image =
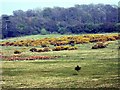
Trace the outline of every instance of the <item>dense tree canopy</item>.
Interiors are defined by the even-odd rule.
[[[69,34],[92,33],[101,33],[108,32],[106,33],[113,32],[117,32],[119,31],[120,23],[119,25],[120,17],[119,19],[120,11],[118,6],[111,5],[95,4],[97,5],[91,4],[87,5],[75,5],[74,7],[66,8],[61,7],[47,8],[42,9],[44,10],[39,9],[31,10],[24,11],[20,10],[13,11],[13,15],[2,15],[1,18],[2,16],[1,22],[2,20],[2,38],[13,37],[26,35],[39,34],[57,33],[64,34]]]

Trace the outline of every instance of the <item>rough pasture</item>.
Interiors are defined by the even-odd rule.
[[[90,49],[96,44],[100,42],[97,42],[97,43],[93,41],[88,43],[76,44],[75,42],[75,46],[79,48],[75,50],[63,50],[57,51],[37,52],[31,52],[30,49],[33,48],[37,48],[37,50],[41,48],[45,48],[47,47],[35,46],[0,46],[3,50],[0,52],[2,60],[2,88],[5,90],[11,88],[111,88],[116,89],[120,88],[118,80],[119,80],[118,73],[118,58],[119,60],[118,54],[118,50],[120,50],[118,44],[118,39],[113,40],[112,38],[112,40],[104,41],[101,43],[105,43],[109,42],[109,43],[106,48],[98,49]],[[82,67],[78,74],[77,76],[76,74],[77,72],[73,69],[78,65]],[[50,44],[48,48],[62,47],[67,45],[65,45],[55,46]],[[22,57],[22,60],[9,60],[11,61],[4,60],[7,58],[13,58],[21,59]],[[18,50],[22,53],[18,54],[14,54],[14,50]],[[48,57],[52,57],[49,59],[40,59],[45,56]],[[86,38],[91,37],[87,35],[83,36]],[[68,36],[67,37],[68,38],[73,38]],[[32,60],[30,60],[31,58],[32,56]],[[64,37],[66,37],[67,36],[63,36]],[[71,46],[71,44],[68,45]],[[6,42],[8,41],[3,41]],[[24,59],[27,58],[26,60]]]

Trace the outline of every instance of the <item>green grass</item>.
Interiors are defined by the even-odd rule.
[[[119,79],[118,74],[118,41],[114,41],[109,44],[107,48],[101,49],[91,49],[91,48],[94,43],[83,44],[77,45],[79,48],[78,50],[66,51],[61,51],[41,52],[43,53],[35,52],[31,52],[28,50],[32,47],[16,47],[10,46],[6,47],[2,47],[2,51],[3,55],[13,55],[14,50],[19,50],[23,51],[21,55],[25,56],[38,55],[42,55],[53,56],[51,55],[61,56],[60,58],[49,60],[45,60],[25,61],[2,61],[2,87],[5,88],[102,88],[100,87],[105,88],[103,87],[110,88],[120,88],[118,84],[119,84],[118,79]],[[82,67],[80,71],[78,72],[75,71],[74,68],[77,64],[78,65]]]
[[[13,38],[3,39],[3,41],[11,41],[22,40],[25,39],[23,40],[30,39],[36,39],[49,38],[59,37],[66,36],[74,36],[72,35],[67,35],[55,34],[49,34],[45,35],[31,35],[27,36],[17,37]]]
[[[105,59],[104,64],[102,61],[96,60],[80,60],[62,61],[56,60],[58,61],[51,60],[53,61],[33,61],[15,62],[5,62],[3,68],[3,87],[6,88],[28,88],[85,88],[90,87],[88,88],[105,87],[118,87],[117,84],[118,83],[117,78],[118,80],[117,71],[118,67],[117,66],[117,61],[115,62],[111,61],[113,60],[106,61]],[[80,72],[76,75],[77,72],[73,69],[76,65],[80,65],[82,68]]]

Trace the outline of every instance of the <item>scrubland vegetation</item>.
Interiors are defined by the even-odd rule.
[[[67,35],[52,37],[48,35],[48,37],[43,38],[44,36],[41,38],[31,39],[35,36],[31,36],[30,38],[24,37],[28,39],[20,39],[14,38],[1,41],[0,43],[2,51],[0,53],[1,53],[2,65],[2,88],[4,89],[15,88],[113,88],[115,89],[120,88],[119,85],[118,68],[118,62],[119,56],[118,58],[119,46],[120,48],[118,41],[119,43],[120,36],[117,34],[85,34],[83,35],[72,35],[74,36]],[[74,69],[77,65],[81,66],[81,70],[77,73]]]

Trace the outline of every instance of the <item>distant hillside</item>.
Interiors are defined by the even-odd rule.
[[[3,15],[1,16],[2,26],[2,32],[0,32],[1,35],[2,33],[2,38],[15,37],[27,35],[33,35],[40,34],[44,35],[49,34],[57,34],[55,33],[64,34],[71,34],[90,33],[104,33],[118,32],[120,28],[120,22],[119,24],[120,18],[119,19],[120,13],[120,9],[118,6],[108,5],[99,4],[93,5],[95,4],[90,4],[88,5],[75,5],[74,7],[66,8],[58,7],[50,8],[46,8],[42,10],[41,9],[29,10],[25,11],[19,10],[13,11],[13,15]]]

